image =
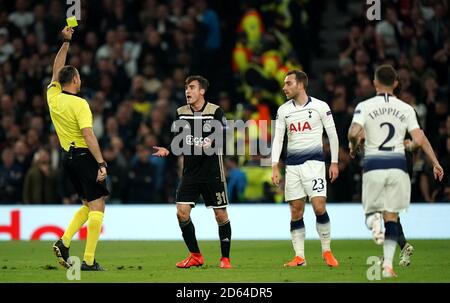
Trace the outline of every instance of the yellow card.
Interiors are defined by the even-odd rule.
[[[66,19],[67,23],[68,26],[72,28],[77,27],[78,25],[77,21],[76,16],[72,16]]]

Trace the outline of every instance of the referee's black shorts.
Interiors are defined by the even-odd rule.
[[[97,183],[98,167],[98,163],[87,148],[76,148],[68,152],[64,152],[63,161],[63,166],[67,173],[76,191],[81,199],[84,199],[90,202],[110,194],[106,187],[106,182]]]

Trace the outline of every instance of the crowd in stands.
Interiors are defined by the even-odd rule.
[[[371,22],[366,17],[365,11],[361,9],[361,14],[352,18],[348,23],[348,34],[340,42],[339,71],[327,71],[324,75],[322,88],[323,98],[330,101],[342,143],[346,144],[344,126],[348,124],[352,113],[357,103],[375,94],[372,84],[372,73],[377,64],[384,63],[391,64],[397,69],[400,85],[395,93],[402,100],[413,106],[417,113],[421,126],[428,137],[446,173],[442,182],[435,182],[432,173],[432,167],[421,150],[413,155],[410,170],[412,186],[412,201],[450,201],[450,181],[448,171],[450,167],[450,124],[449,101],[450,73],[449,65],[450,49],[448,2],[439,0],[421,1],[384,1],[382,20],[378,22]],[[351,184],[350,180],[346,181],[344,176],[351,173],[345,169],[345,172],[335,186],[347,186]],[[346,162],[347,156],[343,150],[342,165]]]
[[[325,44],[318,39],[326,0],[218,1],[148,0],[144,1],[104,0],[100,1],[82,1],[81,16],[74,34],[67,62],[80,70],[82,82],[81,96],[88,100],[93,114],[93,127],[108,166],[109,203],[173,203],[182,167],[182,158],[175,157],[161,158],[152,157],[152,146],[170,146],[171,135],[170,128],[177,107],[185,104],[184,81],[189,74],[205,75],[212,83],[206,99],[222,106],[228,119],[264,121],[274,119],[277,107],[285,101],[281,89],[286,70],[300,68],[313,75],[310,64],[314,54],[322,54]],[[361,167],[359,161],[351,161],[348,152],[346,135],[356,103],[375,94],[372,84],[373,69],[380,63],[392,63],[398,70],[402,88],[398,96],[415,107],[422,126],[439,156],[446,174],[441,184],[434,182],[430,165],[420,151],[414,155],[412,177],[413,201],[449,201],[450,123],[448,108],[449,62],[450,51],[448,6],[446,2],[409,0],[383,4],[383,20],[379,22],[367,21],[364,10],[348,22],[348,34],[340,44],[339,69],[327,69],[323,75],[316,75],[322,85],[310,94],[327,101],[332,109],[341,145],[339,157],[340,177],[329,189],[329,201],[361,201]],[[51,78],[52,63],[62,40],[59,33],[65,24],[67,6],[63,1],[52,0],[32,1],[26,0],[0,1],[0,203],[15,204],[77,203],[77,196],[61,166],[61,149],[48,113],[45,92]],[[271,166],[261,166],[261,154],[226,158],[227,180],[231,203],[283,202],[282,189],[271,186]],[[270,141],[270,127],[252,132],[258,138]],[[325,143],[324,151],[329,156],[329,147]]]

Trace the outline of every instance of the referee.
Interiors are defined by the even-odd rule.
[[[62,31],[64,42],[56,56],[53,67],[53,73],[51,82],[47,89],[47,99],[50,115],[64,153],[63,160],[63,166],[70,178],[83,204],[81,208],[77,211],[61,239],[54,243],[53,250],[60,264],[66,268],[71,266],[68,260],[71,240],[75,233],[88,221],[86,246],[81,270],[90,271],[102,271],[103,269],[95,260],[95,252],[101,231],[105,207],[105,198],[109,193],[105,186],[105,179],[107,175],[106,166],[97,139],[92,129],[93,123],[92,114],[86,100],[76,95],[80,92],[81,83],[80,74],[75,67],[68,65],[64,66],[72,36],[74,30],[66,26]]]

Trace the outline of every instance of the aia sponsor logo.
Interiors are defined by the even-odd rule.
[[[296,132],[301,132],[310,131],[312,130],[311,126],[308,121],[307,121],[303,123],[299,121],[300,122],[290,123],[289,128],[289,130],[291,133]]]

